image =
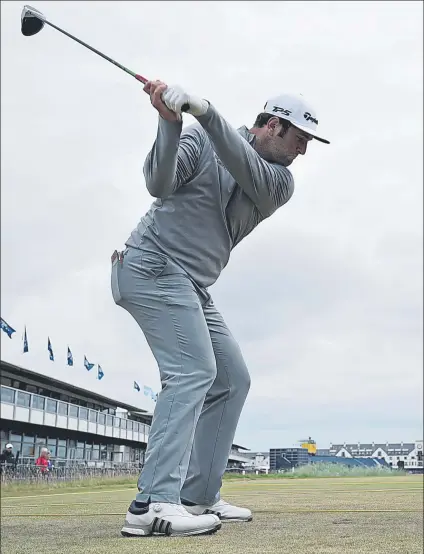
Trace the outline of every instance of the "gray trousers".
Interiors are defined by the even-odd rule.
[[[137,500],[178,503],[186,501],[198,504],[212,505],[217,501],[238,421],[250,387],[250,378],[239,347],[206,291],[197,287],[180,267],[162,253],[128,248],[122,259],[112,264],[112,292],[115,302],[130,313],[141,328],[159,367],[162,389],[158,397],[148,441],[144,467],[139,478]]]

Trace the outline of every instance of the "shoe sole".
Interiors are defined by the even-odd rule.
[[[221,522],[223,523],[238,522],[251,522],[253,519],[253,515],[252,517],[246,518],[221,518]]]
[[[181,536],[179,537],[191,536],[210,535],[216,533],[222,526],[221,522],[214,527],[209,529],[202,529],[193,531],[185,532],[175,532],[171,529],[168,535],[164,533],[154,533],[150,530],[146,531],[141,528],[137,529],[133,528],[128,528],[124,527],[121,531],[121,535],[125,537],[133,537],[137,538],[140,537],[163,536]]]

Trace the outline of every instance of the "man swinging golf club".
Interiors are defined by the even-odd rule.
[[[288,167],[298,155],[306,153],[308,142],[314,138],[325,143],[329,142],[317,135],[318,120],[315,112],[302,96],[282,95],[269,100],[251,128],[233,129],[208,101],[189,95],[178,87],[168,87],[160,81],[148,81],[144,88],[159,116],[156,140],[144,164],[144,175],[148,191],[156,199],[127,240],[125,250],[112,256],[112,291],[115,302],[130,313],[141,328],[159,367],[162,389],[159,395],[151,427],[144,466],[138,482],[139,493],[129,507],[122,532],[123,536],[143,536],[161,534],[186,536],[213,533],[226,521],[249,521],[253,518],[249,509],[231,505],[220,498],[221,479],[224,473],[238,422],[250,385],[249,374],[238,345],[224,321],[207,290],[217,279],[228,261],[232,249],[260,223],[288,201],[293,194],[294,182]],[[183,106],[198,122],[182,130],[181,110]]]
[[[231,250],[260,223],[291,198],[294,187],[292,176],[287,168],[299,154],[305,154],[308,142],[313,139],[329,143],[317,135],[318,121],[315,112],[301,96],[283,95],[269,100],[249,131],[245,126],[235,131],[208,101],[189,95],[178,87],[168,88],[162,81],[151,82],[48,20],[39,10],[25,5],[21,15],[21,32],[28,37],[37,34],[47,25],[103,58],[142,83],[159,115],[157,138],[144,166],[146,185],[155,200],[127,241],[125,251],[112,255],[112,292],[115,302],[129,312],[140,326],[158,363],[162,385],[150,431],[145,463],[138,482],[139,493],[129,508],[122,532],[124,536],[173,535],[197,535],[216,532],[223,521],[249,521],[253,518],[249,509],[233,506],[220,499],[221,478],[225,470],[236,428],[250,385],[250,378],[240,350],[207,290],[217,279],[228,262]],[[182,131],[182,112],[189,112],[198,122]]]

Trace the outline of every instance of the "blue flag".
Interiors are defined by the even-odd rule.
[[[1,324],[0,322],[1,329],[10,337],[8,338],[12,338],[12,334],[17,331],[7,324],[7,323],[2,317],[1,319]]]
[[[69,347],[68,346],[67,355],[67,365],[69,366],[73,366],[73,356],[71,351]]]
[[[141,390],[139,385],[135,380],[134,382],[134,388],[137,392],[141,392],[139,391]]]
[[[153,392],[151,388],[146,386],[144,386],[144,395],[147,396],[151,396]]]
[[[48,339],[48,345],[49,357],[51,361],[54,361],[54,354],[52,348],[51,342],[49,336]]]
[[[104,377],[104,373],[100,365],[98,365],[98,380],[100,380]]]
[[[84,365],[88,372],[89,371],[94,367],[94,364],[89,362],[88,361],[85,355],[84,358]]]
[[[23,353],[27,353],[29,350],[27,335],[26,326],[25,327],[23,339]]]

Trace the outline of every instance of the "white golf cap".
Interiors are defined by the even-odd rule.
[[[7,446],[5,447],[6,449],[13,448],[13,445],[9,443],[5,445]]]
[[[289,121],[296,127],[309,134],[319,141],[330,145],[329,141],[323,138],[317,134],[318,120],[316,112],[305,100],[302,94],[283,94],[269,99],[265,105],[264,112],[268,113]]]

